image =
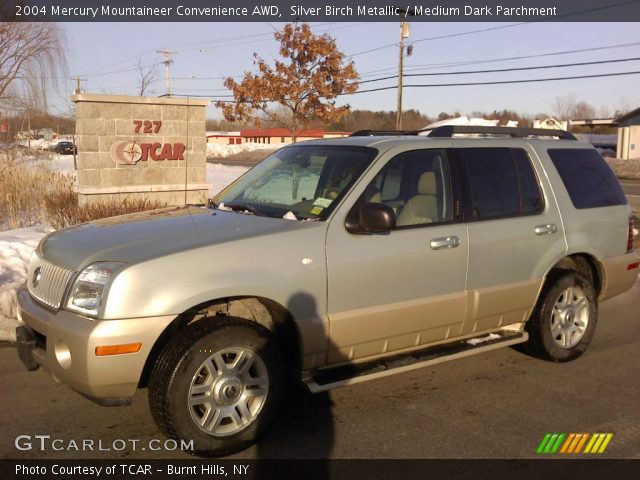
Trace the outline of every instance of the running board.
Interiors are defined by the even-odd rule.
[[[355,365],[346,365],[314,372],[307,378],[303,380],[311,392],[316,393],[343,386],[359,383],[413,370],[424,367],[492,350],[525,342],[528,340],[528,333],[509,330],[503,330],[497,332],[438,345],[421,350],[395,356],[367,363]]]

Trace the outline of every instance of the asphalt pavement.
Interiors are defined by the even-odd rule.
[[[558,364],[541,361],[507,348],[317,395],[297,391],[291,393],[277,422],[259,444],[234,456],[238,459],[278,458],[534,458],[536,449],[546,432],[611,432],[614,436],[601,458],[640,458],[640,381],[640,331],[639,327],[640,285],[638,281],[632,291],[602,303],[595,339],[585,355],[572,363]],[[3,433],[0,445],[0,458],[96,458],[145,459],[188,458],[187,454],[172,450],[151,451],[161,445],[163,437],[155,426],[148,411],[146,390],[140,390],[130,407],[100,407],[63,386],[56,386],[50,376],[41,370],[29,373],[21,365],[13,347],[0,348],[0,427]],[[94,451],[67,450],[72,440],[79,443],[84,439],[94,441]],[[15,438],[21,435],[31,436],[32,449],[22,451],[15,448]],[[50,435],[47,448],[42,452],[34,435]],[[64,450],[53,450],[50,441],[59,438],[55,446]],[[126,440],[127,446],[122,450],[119,440]],[[135,451],[130,440],[137,441]]]

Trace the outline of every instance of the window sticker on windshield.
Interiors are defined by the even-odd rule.
[[[313,206],[320,207],[322,207],[322,209],[329,207],[333,200],[327,198],[321,197],[314,199]]]
[[[315,206],[310,210],[310,214],[315,215],[319,215],[324,209],[324,208],[319,206]]]

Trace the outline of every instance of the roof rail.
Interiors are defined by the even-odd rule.
[[[350,136],[354,137],[363,136],[391,136],[414,135],[418,135],[422,130],[373,130],[365,129],[353,132]]]
[[[508,127],[490,126],[455,126],[447,125],[424,131],[429,132],[428,136],[434,138],[448,138],[452,137],[456,134],[472,134],[495,135],[506,135],[516,138],[524,138],[533,136],[546,137],[557,137],[563,140],[577,140],[575,136],[569,132],[563,130],[531,128]]]

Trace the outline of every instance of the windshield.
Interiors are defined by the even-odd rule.
[[[291,213],[298,219],[325,219],[348,190],[376,156],[377,150],[368,147],[348,146],[319,146],[294,146],[281,149],[261,162],[229,186],[214,198],[214,205],[219,208],[225,208],[267,216],[292,218]]]

